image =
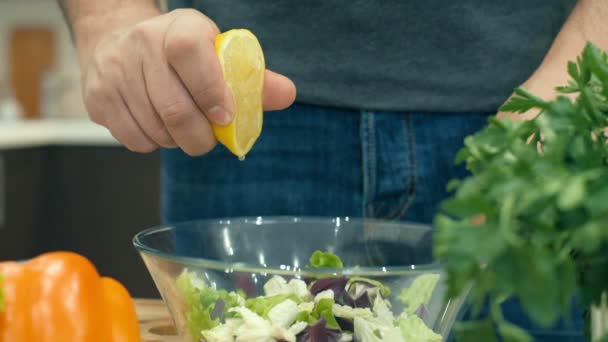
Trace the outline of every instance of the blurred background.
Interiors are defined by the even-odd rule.
[[[124,283],[135,297],[158,297],[157,292],[143,264],[131,244],[131,239],[137,231],[160,223],[159,174],[159,152],[144,155],[132,153],[122,147],[105,129],[89,121],[80,95],[79,68],[68,30],[58,6],[54,0],[0,0],[0,260],[20,260],[51,250],[68,250],[78,252],[89,258],[102,274],[114,277]]]

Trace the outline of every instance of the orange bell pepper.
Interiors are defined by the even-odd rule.
[[[26,262],[0,262],[0,273],[3,279],[1,285],[3,291],[4,301],[3,309],[0,313],[0,342],[30,342],[34,341],[47,342],[140,342],[138,322],[133,302],[127,290],[116,280],[100,276],[92,263],[82,256],[69,252],[50,252],[39,256]]]

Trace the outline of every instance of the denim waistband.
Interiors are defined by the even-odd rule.
[[[244,162],[240,162],[221,145],[206,156],[192,158],[175,149],[163,151],[163,217],[169,221],[208,217],[255,215],[284,215],[360,216],[430,223],[440,201],[446,196],[445,185],[452,178],[465,176],[464,168],[453,164],[454,156],[462,145],[465,136],[474,132],[485,124],[487,113],[409,113],[358,111],[302,105],[295,105],[284,111],[266,114],[262,135]]]

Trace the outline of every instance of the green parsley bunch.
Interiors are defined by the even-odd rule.
[[[459,324],[459,336],[465,340],[496,341],[499,335],[504,341],[532,341],[531,335],[504,319],[499,305],[511,296],[519,299],[530,318],[539,324],[549,326],[567,313],[575,296],[587,307],[600,304],[602,293],[608,293],[608,149],[606,129],[608,125],[608,57],[590,42],[576,61],[568,63],[569,84],[556,89],[560,96],[547,102],[521,88],[516,89],[514,96],[502,107],[501,111],[521,113],[536,109],[541,113],[533,120],[516,122],[491,118],[486,127],[465,139],[464,146],[456,158],[456,163],[465,163],[471,174],[468,178],[450,181],[449,188],[455,193],[443,203],[441,212],[436,216],[435,255],[445,263],[448,274],[448,296],[456,297],[472,285],[471,298],[474,314],[479,313],[485,300],[489,303],[489,315],[478,320]],[[481,225],[475,218],[481,215],[484,219]]]

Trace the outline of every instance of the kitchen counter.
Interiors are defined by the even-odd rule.
[[[182,342],[178,337],[169,313],[162,300],[148,299],[135,299],[135,304],[138,317],[140,323],[140,327],[142,342]]]
[[[114,138],[106,128],[96,124],[85,118],[68,119],[50,119],[11,121],[0,122],[0,150],[58,145],[102,146],[113,145],[120,145],[118,141]]]

